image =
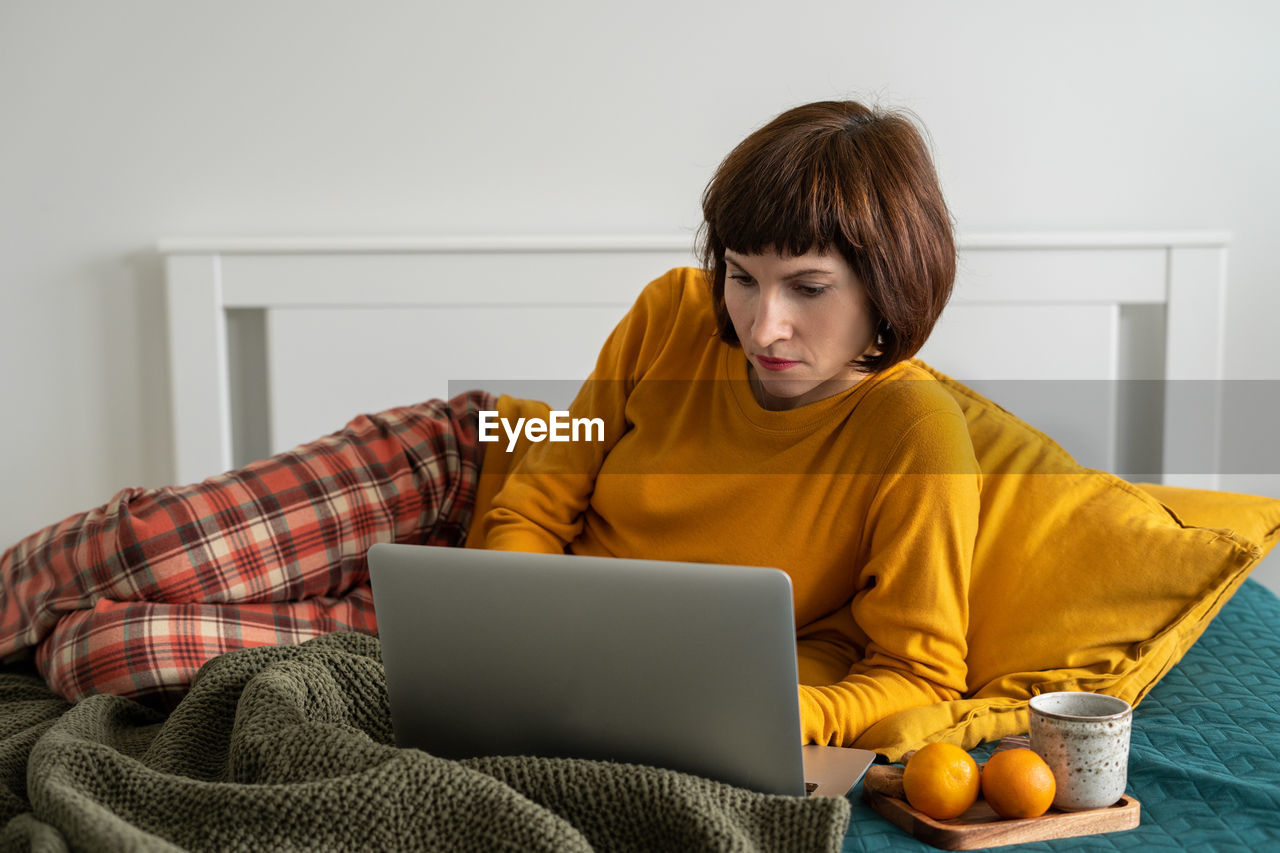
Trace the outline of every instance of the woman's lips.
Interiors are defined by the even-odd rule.
[[[758,365],[766,370],[775,371],[784,371],[800,363],[800,362],[791,360],[769,357],[761,355],[756,355],[755,358]]]

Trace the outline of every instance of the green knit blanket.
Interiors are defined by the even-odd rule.
[[[581,760],[508,757],[452,761],[394,746],[380,647],[376,638],[343,632],[295,646],[256,648],[219,657],[202,668],[188,696],[167,716],[120,697],[96,696],[70,707],[30,673],[0,673],[0,849],[191,850],[234,849],[524,851],[650,850],[781,851],[839,850],[851,811],[845,798],[798,798],[762,795],[689,775],[654,768]]]

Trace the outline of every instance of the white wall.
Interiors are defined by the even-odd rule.
[[[1280,263],[1270,231],[1280,222],[1280,174],[1277,166],[1280,5],[1266,0],[1034,3],[1012,0],[949,2],[651,2],[627,6],[590,0],[485,3],[125,0],[45,3],[0,0],[0,440],[0,548],[46,522],[103,501],[124,485],[161,485],[171,478],[162,270],[151,247],[164,236],[693,231],[698,221],[698,194],[719,158],[744,134],[787,106],[825,97],[859,97],[914,109],[931,130],[948,198],[962,230],[1222,228],[1232,233],[1226,372],[1237,380],[1280,379]],[[1252,417],[1226,412],[1226,451],[1241,473],[1226,480],[1233,489],[1280,494],[1280,465],[1272,436]],[[1277,397],[1270,383],[1255,383],[1264,400]],[[1280,572],[1263,569],[1278,589]]]

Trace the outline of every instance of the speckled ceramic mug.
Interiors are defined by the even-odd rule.
[[[1053,806],[1062,810],[1083,810],[1108,807],[1122,798],[1126,787],[1132,717],[1132,707],[1122,699],[1101,694],[1081,692],[1055,692],[1034,696],[1029,703],[1031,748],[1045,760],[1055,776],[1056,790]]]

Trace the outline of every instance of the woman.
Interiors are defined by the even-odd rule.
[[[964,691],[968,580],[978,516],[979,475],[963,417],[951,396],[908,359],[922,346],[949,296],[956,265],[951,224],[926,147],[910,120],[850,102],[824,102],[792,109],[748,137],[723,162],[703,194],[705,270],[674,270],[649,285],[609,338],[569,414],[603,421],[604,440],[531,445],[474,526],[475,486],[484,461],[476,443],[477,412],[496,403],[481,393],[355,420],[343,433],[186,489],[125,493],[103,510],[76,517],[15,545],[0,564],[0,655],[34,645],[44,675],[69,697],[102,690],[156,696],[188,682],[194,665],[232,647],[297,640],[344,626],[373,631],[362,554],[374,540],[421,541],[523,550],[776,566],[792,576],[799,641],[803,735],[807,742],[851,744],[868,726],[899,710],[959,696]]]

